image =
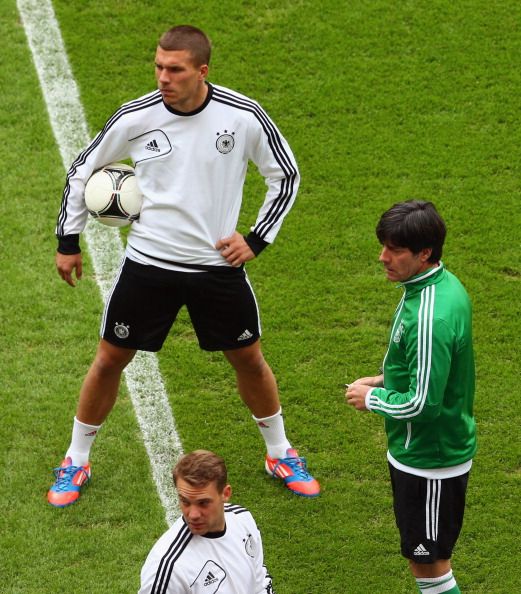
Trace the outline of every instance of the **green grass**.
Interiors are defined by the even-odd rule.
[[[153,89],[153,53],[158,35],[173,23],[191,22],[207,30],[215,45],[210,79],[257,98],[280,126],[296,154],[302,173],[301,193],[276,242],[247,268],[262,308],[264,352],[278,378],[289,437],[301,449],[324,489],[318,500],[298,499],[265,476],[261,465],[262,441],[236,394],[232,373],[220,354],[200,353],[186,316],[182,317],[160,355],[160,364],[185,450],[203,446],[218,451],[228,461],[235,500],[251,508],[262,530],[267,563],[279,594],[412,593],[415,586],[399,553],[385,459],[385,443],[381,419],[346,408],[338,383],[376,371],[384,354],[388,322],[400,294],[380,272],[374,227],[380,214],[394,202],[415,196],[434,200],[449,226],[444,262],[464,281],[474,302],[479,450],[471,477],[465,525],[454,556],[454,570],[463,592],[500,594],[517,591],[521,579],[519,566],[520,416],[517,405],[520,361],[520,131],[519,68],[521,8],[514,0],[497,3],[468,0],[461,2],[309,1],[206,2],[126,1],[83,2],[59,0],[54,3],[92,133],[121,103]],[[84,280],[73,291],[55,274],[53,232],[64,176],[14,0],[0,4],[0,29],[4,40],[0,63],[0,155],[3,163],[0,208],[0,260],[2,283],[0,310],[1,385],[0,488],[0,591],[9,594],[137,592],[141,562],[166,525],[132,408],[124,389],[93,450],[94,479],[77,506],[60,512],[45,504],[51,469],[67,447],[78,391],[96,346],[101,304],[88,258]],[[241,230],[246,231],[262,201],[264,184],[253,171],[247,184]]]

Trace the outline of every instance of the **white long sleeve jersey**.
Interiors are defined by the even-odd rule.
[[[112,162],[130,159],[134,164],[139,187],[144,197],[140,218],[132,224],[127,243],[127,254],[133,259],[168,268],[178,262],[182,265],[225,266],[229,265],[214,247],[218,240],[231,235],[236,231],[248,162],[252,161],[265,179],[268,189],[255,223],[250,229],[255,236],[267,243],[272,243],[295,199],[300,179],[297,165],[290,147],[274,123],[257,102],[224,87],[208,84],[207,98],[201,107],[190,113],[177,112],[165,104],[158,90],[121,106],[89,145],[80,154],[69,168],[55,234],[60,238],[81,233],[85,227],[88,214],[84,199],[85,184],[94,171]]]
[[[254,520],[249,511],[237,505],[225,504],[226,529],[223,534],[210,537],[192,535],[183,518],[179,518],[168,531],[163,534],[150,551],[141,571],[141,587],[138,594],[238,594],[274,594],[271,577],[263,563],[263,552],[261,536]]]

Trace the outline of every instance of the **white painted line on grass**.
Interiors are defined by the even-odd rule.
[[[72,74],[57,21],[50,0],[17,0],[18,9],[24,26],[46,104],[53,132],[66,170],[90,139],[77,85]],[[126,382],[142,433],[145,446],[150,459],[153,477],[162,503],[165,509],[167,522],[170,526],[179,515],[178,499],[171,478],[171,467],[182,453],[182,448],[156,357],[153,353],[138,352],[134,360],[125,371]],[[90,220],[84,234],[93,264],[98,285],[104,302],[109,292],[123,255],[123,245],[118,231]],[[128,474],[139,481],[139,471]]]

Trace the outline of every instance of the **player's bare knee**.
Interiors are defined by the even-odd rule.
[[[269,367],[264,358],[261,351],[257,349],[253,350],[246,348],[235,351],[230,351],[224,352],[227,358],[238,374],[261,375],[269,371]]]
[[[98,348],[94,362],[94,364],[99,374],[110,374],[116,372],[121,372],[133,358],[135,354],[135,350],[119,348],[102,340]]]

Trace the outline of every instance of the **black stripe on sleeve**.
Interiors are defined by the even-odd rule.
[[[166,594],[168,590],[168,585],[176,562],[182,554],[192,537],[192,535],[187,525],[183,524],[181,528],[177,533],[174,539],[159,563],[151,594]]]
[[[285,211],[294,193],[294,187],[297,176],[297,168],[292,158],[284,148],[280,134],[273,122],[258,103],[219,88],[214,87],[213,100],[251,113],[256,117],[268,139],[268,143],[277,162],[280,166],[285,176],[281,181],[279,193],[271,205],[269,210],[264,219],[254,229],[255,234],[263,239]]]
[[[141,98],[127,103],[123,105],[111,116],[102,129],[93,140],[78,156],[72,164],[67,173],[67,180],[63,195],[60,211],[58,217],[56,234],[59,236],[65,235],[64,230],[64,226],[67,219],[67,207],[70,190],[69,179],[75,175],[79,167],[85,164],[88,157],[99,145],[107,133],[121,117],[133,112],[148,108],[162,102],[162,97],[158,90]]]

